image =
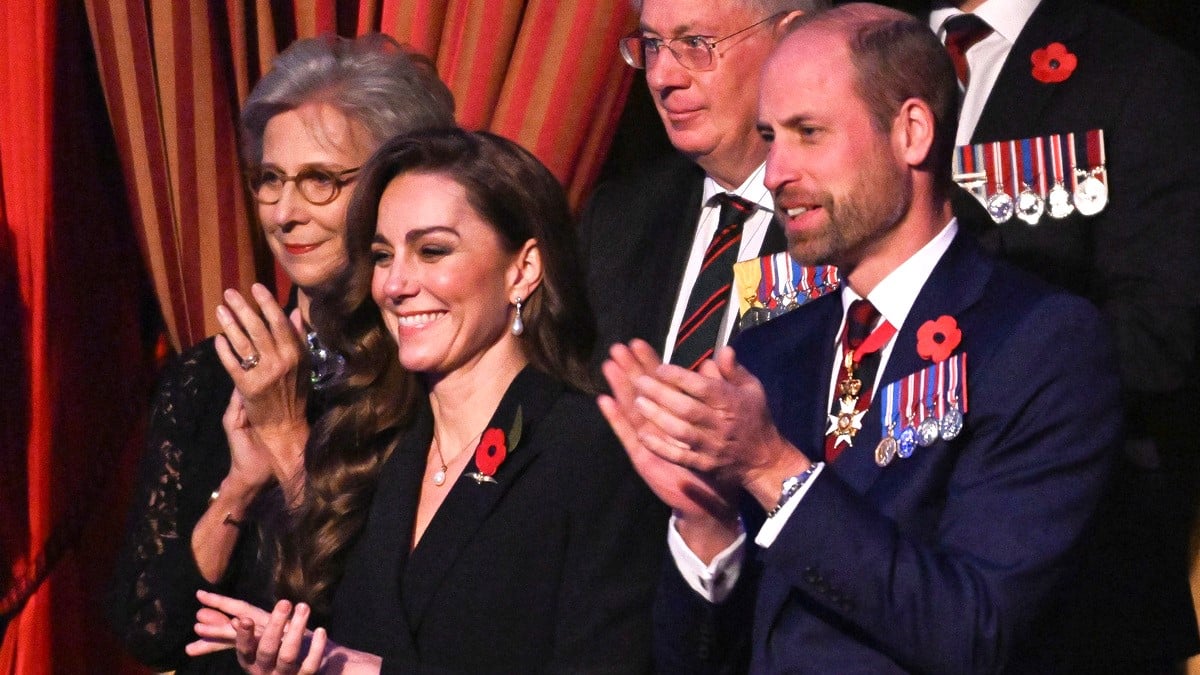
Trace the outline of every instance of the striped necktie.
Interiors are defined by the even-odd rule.
[[[700,272],[691,291],[682,322],[679,328],[670,362],[694,370],[713,355],[729,301],[733,276],[732,268],[737,259],[744,223],[756,210],[755,204],[729,193],[721,193],[712,199],[720,205],[718,225],[715,233],[705,252]]]

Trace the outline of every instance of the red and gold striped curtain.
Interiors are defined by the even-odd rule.
[[[522,143],[546,163],[566,187],[573,204],[579,205],[597,176],[628,91],[632,73],[620,62],[615,43],[635,22],[626,0],[295,0],[291,3],[244,0],[202,3],[143,2],[139,0],[86,0],[93,38],[137,224],[171,341],[176,348],[189,346],[217,330],[213,312],[224,287],[247,288],[252,281],[270,276],[270,264],[251,224],[251,214],[241,185],[236,143],[236,109],[277,51],[296,38],[331,32],[350,35],[379,29],[432,58],[455,96],[459,121],[465,128],[488,129]]]
[[[0,612],[0,627],[12,617],[0,649],[0,673],[141,672],[123,659],[103,627],[99,599],[109,575],[140,448],[139,424],[153,375],[147,345],[145,308],[156,299],[171,345],[179,350],[218,330],[212,314],[224,287],[246,287],[277,275],[254,227],[240,178],[235,128],[238,106],[275,54],[294,39],[332,31],[347,36],[380,29],[431,57],[455,95],[460,122],[468,128],[489,129],[524,144],[554,171],[577,206],[595,181],[632,78],[615,51],[616,39],[635,24],[626,0],[210,0],[201,3],[163,0],[0,0],[0,254]]]

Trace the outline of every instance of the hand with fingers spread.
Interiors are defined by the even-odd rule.
[[[232,649],[235,645],[237,634],[234,622],[241,617],[253,622],[255,635],[261,636],[271,617],[271,613],[245,601],[215,593],[198,590],[196,595],[203,605],[196,615],[194,631],[201,639],[193,642],[187,647],[187,653],[192,657]]]
[[[252,435],[262,447],[267,449],[272,473],[284,488],[289,503],[293,503],[302,482],[303,450],[309,431],[306,414],[308,383],[304,376],[305,350],[303,344],[303,322],[297,309],[288,319],[265,285],[253,284],[252,295],[262,315],[237,291],[230,289],[224,293],[225,305],[217,307],[217,316],[225,333],[216,340],[218,356],[233,380],[240,397],[244,424],[240,426],[247,437]]]
[[[193,657],[230,649],[236,650],[238,662],[246,672],[258,675],[298,673],[304,675],[321,672],[336,672],[342,675],[374,675],[380,671],[381,659],[377,656],[346,648],[330,641],[324,628],[307,629],[311,611],[307,604],[280,600],[270,612],[237,599],[199,590],[197,596],[205,606],[197,614],[196,633],[201,639],[187,645],[187,653]]]
[[[636,402],[635,379],[651,376],[662,364],[655,350],[645,341],[635,340],[628,346],[615,344],[610,351],[611,359],[604,364],[603,372],[613,392],[612,396],[600,396],[597,404],[625,448],[635,469],[659,498],[673,510],[678,528],[693,549],[702,559],[706,559],[727,547],[740,531],[735,495],[736,486],[720,484],[710,476],[669,460],[649,448],[650,444],[673,443],[644,416]],[[702,537],[689,535],[693,533],[711,535]]]

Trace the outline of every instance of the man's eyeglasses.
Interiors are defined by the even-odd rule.
[[[277,169],[261,167],[248,172],[248,180],[251,191],[256,201],[263,204],[275,204],[281,199],[285,183],[295,182],[300,195],[313,206],[320,206],[330,203],[336,199],[343,187],[354,179],[353,174],[362,167],[358,167],[337,171],[319,167],[306,167],[294,175],[289,175]]]
[[[782,11],[767,17],[751,25],[716,40],[703,36],[687,35],[669,39],[647,36],[636,32],[619,40],[620,52],[626,62],[634,68],[643,69],[656,60],[664,47],[672,53],[679,64],[688,70],[697,71],[705,71],[713,69],[715,48],[718,44],[770,21],[782,15]]]

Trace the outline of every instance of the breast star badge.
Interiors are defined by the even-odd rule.
[[[854,435],[862,428],[862,419],[867,410],[856,411],[857,398],[844,397],[839,400],[840,408],[838,414],[829,414],[829,428],[825,431],[826,435],[836,434],[833,448],[844,442],[848,447],[852,447]]]

